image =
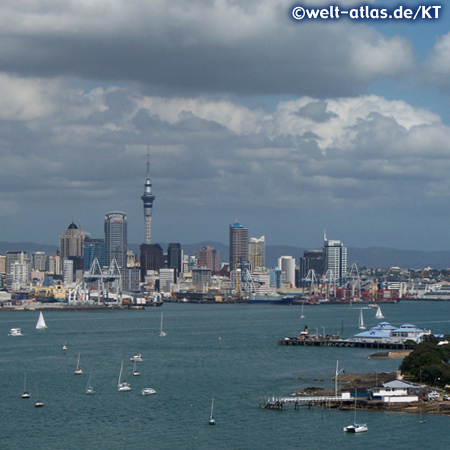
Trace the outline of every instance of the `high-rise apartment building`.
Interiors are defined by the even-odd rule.
[[[249,244],[249,259],[252,271],[258,268],[265,268],[265,237],[261,236],[260,238],[251,238]]]
[[[153,202],[155,197],[152,193],[152,185],[150,179],[149,153],[148,151],[147,160],[147,176],[145,184],[144,194],[141,196],[144,206],[145,231],[145,244],[151,244],[151,226],[152,212]]]
[[[104,225],[105,247],[106,265],[110,266],[113,260],[116,260],[119,268],[125,268],[127,263],[127,218],[126,213],[115,211],[105,215]]]
[[[347,269],[347,248],[338,240],[328,240],[325,234],[324,239],[324,269],[325,273],[331,270],[333,282],[342,279],[346,275]]]
[[[249,259],[248,231],[248,229],[244,227],[240,223],[236,222],[229,226],[229,256],[230,270],[233,270],[235,265],[241,262],[248,261]]]
[[[208,247],[204,247],[199,251],[198,262],[198,266],[203,266],[207,268],[212,272],[220,272],[220,260],[219,256],[220,254],[218,250],[214,249],[214,247]]]

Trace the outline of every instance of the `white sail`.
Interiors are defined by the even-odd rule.
[[[159,336],[162,337],[166,336],[167,334],[167,333],[163,331],[163,313],[161,313],[160,330]]]
[[[43,315],[42,311],[41,310],[38,321],[36,325],[36,329],[45,329],[47,328]]]
[[[364,329],[366,328],[364,324],[363,311],[364,310],[360,309],[359,325],[359,329]]]
[[[384,315],[383,315],[380,307],[378,305],[377,311],[375,316],[377,319],[381,319],[384,318]]]

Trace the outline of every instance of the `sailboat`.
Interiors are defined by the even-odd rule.
[[[354,422],[348,426],[343,428],[345,432],[355,433],[364,432],[368,431],[368,428],[366,424],[358,423],[356,421],[356,415],[357,395],[357,389],[355,389],[355,395],[354,416]]]
[[[140,376],[140,372],[137,369],[136,364],[136,360],[134,360],[133,367],[133,376]]]
[[[65,342],[62,348],[64,355],[65,355],[67,348],[67,346]]]
[[[79,367],[80,359],[80,353],[79,353],[77,361],[76,370],[75,368],[74,374],[78,375],[83,374],[83,372],[81,368]]]
[[[359,324],[358,323],[359,329],[364,329],[366,328],[364,324],[363,311],[364,310],[360,309]]]
[[[305,318],[304,311],[304,301],[302,301],[301,317],[301,318]]]
[[[214,425],[216,424],[215,419],[213,415],[214,401],[214,397],[212,400],[210,416],[209,421],[208,420],[209,425]]]
[[[121,367],[119,375],[118,384],[118,391],[130,391],[131,389],[131,387],[129,383],[128,382],[124,382],[122,381],[123,365],[123,361],[122,359]]]
[[[381,319],[385,317],[382,313],[380,306],[379,307],[378,305],[376,315],[374,316],[378,319]]]
[[[91,369],[88,381],[86,387],[86,391],[84,392],[88,395],[90,395],[95,394],[95,390],[91,384],[92,371]]]
[[[36,325],[36,329],[45,329],[47,328],[43,315],[42,311],[41,311]]]
[[[21,397],[24,399],[26,399],[30,398],[31,395],[30,394],[26,389],[26,372],[24,372],[24,386],[23,393]]]
[[[38,400],[35,403],[35,407],[43,407],[44,405],[44,403],[42,401]],[[39,399],[38,386],[36,383],[36,394],[37,392],[36,398]]]
[[[162,337],[166,336],[167,335],[166,332],[163,331],[163,313],[161,313],[160,330],[159,336]]]

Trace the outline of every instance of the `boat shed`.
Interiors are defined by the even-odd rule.
[[[406,403],[419,401],[419,393],[422,387],[418,385],[400,380],[395,380],[384,384],[380,387],[373,388],[369,390],[370,395],[373,400],[378,400],[387,403]]]
[[[354,335],[354,339],[369,342],[405,342],[409,340],[416,342],[420,342],[425,335],[430,335],[432,331],[419,329],[415,325],[407,324],[402,325],[399,327],[395,327],[387,322],[382,322],[368,330]]]

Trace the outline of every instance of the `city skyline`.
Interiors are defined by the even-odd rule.
[[[436,251],[449,248],[447,208],[450,203],[450,115],[449,12],[443,7],[439,19],[413,21],[337,20],[293,21],[291,0],[257,0],[241,5],[230,0],[180,1],[176,6],[159,2],[112,0],[95,6],[79,0],[62,5],[52,0],[41,6],[27,0],[17,3],[5,2],[0,8],[3,31],[0,48],[0,133],[0,241],[12,242],[29,241],[53,246],[71,220],[94,238],[102,236],[103,216],[110,211],[123,211],[128,217],[128,242],[144,243],[142,196],[149,152],[152,194],[158,200],[152,205],[151,242],[228,242],[228,227],[236,218],[254,237],[265,236],[267,244],[316,248],[322,229],[351,248],[387,247],[408,250]],[[355,1],[337,1],[341,7],[351,8]],[[398,3],[388,0],[382,6],[395,8]],[[416,6],[407,0],[402,6]]]

